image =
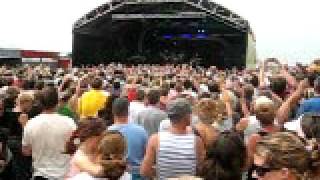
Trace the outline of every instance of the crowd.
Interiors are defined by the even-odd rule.
[[[245,69],[220,70],[213,66],[208,68],[185,65],[140,65],[132,66],[117,64],[59,69],[53,69],[43,66],[0,67],[0,179],[7,180],[64,180],[131,180],[164,179],[247,180],[256,179],[273,180],[303,180],[320,179],[320,75],[320,60],[316,60],[309,66],[298,65],[289,67],[274,59],[268,59],[255,68]]]

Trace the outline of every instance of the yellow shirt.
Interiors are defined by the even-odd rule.
[[[91,90],[89,91],[84,93],[79,100],[78,107],[78,111],[81,119],[89,117],[97,117],[98,113],[98,111],[104,108],[107,98],[106,94],[104,94],[104,92],[100,90]]]

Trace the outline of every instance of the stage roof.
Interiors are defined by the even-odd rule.
[[[185,19],[192,18],[192,19],[209,17],[209,18],[234,30],[246,33],[252,33],[248,21],[226,8],[214,2],[205,0],[119,0],[114,0],[100,6],[86,14],[74,23],[73,30],[76,33],[91,34],[95,30],[101,27],[103,23],[105,27],[106,22],[119,21],[124,21],[141,19]]]

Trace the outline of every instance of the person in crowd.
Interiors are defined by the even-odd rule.
[[[102,119],[96,118],[91,118],[79,123],[78,127],[72,134],[69,140],[66,145],[66,154],[74,155],[73,156],[70,162],[70,169],[66,175],[65,179],[69,179],[78,174],[82,171],[90,172],[92,174],[96,174],[100,173],[99,171],[99,167],[90,169],[91,168],[88,164],[94,161],[95,156],[97,152],[97,146],[104,132],[105,132],[106,124]],[[89,162],[83,161],[87,159]]]
[[[7,112],[5,106],[6,108],[5,102],[6,102],[4,98],[0,98],[0,127],[2,128],[11,129],[12,125],[12,119],[15,117],[13,117],[11,112]]]
[[[81,97],[78,104],[78,111],[80,115],[80,119],[82,119],[88,117],[97,117],[98,113],[99,110],[103,109],[107,100],[107,97],[106,93],[104,93],[102,89],[103,83],[101,79],[99,78],[94,78],[92,81],[91,86],[91,90],[87,92],[84,93]]]
[[[32,94],[24,93],[20,93],[16,100],[16,107],[14,111],[19,114],[18,118],[19,122],[23,128],[25,125],[26,121],[40,114],[42,112],[38,109],[39,107],[35,99],[34,95]]]
[[[26,124],[24,128],[24,132],[22,140],[22,151],[24,155],[28,156],[32,156],[32,163],[34,170],[33,175],[34,179],[63,179],[64,175],[68,169],[69,155],[63,154],[66,142],[72,133],[76,128],[76,126],[73,120],[67,117],[56,114],[56,108],[58,104],[58,93],[56,89],[52,87],[48,87],[42,90],[43,95],[42,100],[43,112],[39,115],[29,120]]]
[[[3,180],[7,179],[9,180],[14,179],[14,177],[12,173],[14,172],[13,169],[14,167],[12,161],[13,155],[8,146],[8,130],[6,129],[0,128],[0,179]]]
[[[145,93],[143,89],[138,89],[136,95],[137,93],[136,98],[130,102],[129,109],[129,122],[132,123],[137,123],[138,121],[138,117],[137,117],[139,113],[145,109],[144,101],[145,99]]]
[[[247,143],[247,147],[248,155],[247,165],[250,167],[251,165],[251,169],[249,171],[249,180],[252,176],[252,166],[253,160],[253,156],[256,150],[256,145],[259,140],[264,136],[277,132],[281,130],[275,123],[276,112],[275,109],[275,103],[271,100],[266,97],[260,97],[256,102],[254,108],[256,117],[261,127],[261,128],[258,132],[253,134],[249,136]]]
[[[314,177],[311,165],[314,160],[318,161],[318,159],[310,158],[312,153],[319,153],[318,150],[310,152],[306,149],[306,144],[304,140],[299,137],[295,134],[290,132],[278,132],[264,137],[257,143],[256,151],[254,155],[254,159],[255,169],[253,174],[255,178],[263,180],[276,180],[280,179],[289,180],[305,180],[318,179],[319,177]]]
[[[63,115],[73,119],[75,118],[75,114],[71,109],[68,102],[69,102],[70,99],[73,94],[74,94],[71,89],[69,89],[64,92],[60,92],[59,97],[59,102],[57,112],[61,115]]]
[[[320,76],[315,79],[313,85],[314,83],[314,93],[315,93],[314,97],[311,98],[303,101],[300,105],[297,111],[297,116],[295,117],[298,117],[304,114],[305,113],[320,112]]]
[[[196,135],[198,135],[203,141],[205,145],[205,147],[207,147],[214,142],[217,138],[219,134],[219,130],[214,127],[213,125],[215,121],[221,121],[223,117],[218,110],[218,107],[221,103],[223,107],[223,102],[216,102],[213,100],[209,98],[204,98],[206,99],[201,99],[198,103],[195,108],[195,113],[200,121],[198,123],[192,126],[192,129]]]
[[[169,86],[168,84],[162,84],[162,86],[160,90],[160,105],[159,105],[161,110],[165,111],[166,110],[166,106],[168,102],[168,97],[169,89],[168,85]]]
[[[75,92],[69,100],[68,105],[73,113],[74,111],[75,113],[76,117],[77,115],[76,119],[77,119],[81,118],[79,116],[78,107],[80,100],[81,96],[88,90],[88,81],[86,75],[85,77],[81,77],[78,81],[76,85]]]
[[[15,179],[30,179],[32,175],[32,158],[30,157],[23,156],[21,149],[21,141],[23,133],[23,129],[28,121],[29,119],[34,118],[38,113],[36,109],[35,111],[33,104],[34,100],[32,95],[30,94],[24,93],[19,95],[17,99],[15,111],[16,115],[16,120],[12,120],[11,135],[10,139],[11,141],[10,148],[13,153],[14,157],[13,158],[13,171],[12,171],[15,175]]]
[[[147,100],[147,105],[145,109],[138,114],[137,118],[138,122],[137,124],[138,124],[144,127],[148,134],[149,137],[153,134],[158,132],[160,125],[161,121],[167,118],[167,114],[158,107],[160,99],[160,91],[157,89],[152,89],[147,93],[146,102]]]
[[[146,153],[140,171],[143,176],[152,177],[156,177],[161,180],[168,178],[178,177],[182,175],[189,175],[194,176],[197,172],[197,168],[200,168],[203,162],[205,155],[204,145],[200,137],[195,136],[193,133],[188,133],[187,127],[190,126],[192,113],[191,106],[186,99],[179,98],[169,103],[167,109],[168,116],[172,124],[169,132],[160,132],[151,136],[148,143]]]
[[[145,152],[146,147],[147,139],[148,138],[147,133],[143,127],[137,125],[132,123],[128,123],[129,103],[127,99],[123,98],[118,98],[113,102],[112,112],[114,116],[114,124],[107,129],[110,130],[115,130],[121,132],[126,139],[128,150],[127,156],[128,168],[129,172],[132,176],[132,180],[139,180],[143,179],[140,174],[140,168]]]
[[[126,172],[126,157],[125,157],[127,149],[125,137],[121,133],[117,131],[106,131],[103,135],[98,145],[97,150],[98,150],[95,156],[95,164],[101,167],[99,175],[92,175],[84,171],[78,174],[69,180],[131,180],[130,176]]]
[[[320,178],[320,170],[319,161],[320,163],[319,147],[320,141],[319,143],[320,135],[320,116],[319,112],[317,113],[308,113],[304,115],[303,116],[301,120],[301,127],[303,134],[303,136],[306,140],[307,144],[306,148],[310,153],[311,151],[311,159],[313,160],[311,165],[311,169],[313,173],[313,178],[316,179]],[[298,133],[300,132],[297,132],[298,136],[299,135]]]
[[[227,131],[221,133],[215,141],[207,147],[207,153],[206,158],[204,162],[203,168],[201,170],[201,177],[206,180],[212,180],[210,179],[221,180],[241,180],[242,176],[242,172],[245,166],[246,158],[246,147],[242,138],[240,134],[236,132]]]
[[[113,103],[116,98],[114,95],[110,95],[108,98],[108,100],[105,104],[105,107],[101,110],[98,112],[98,117],[102,119],[106,122],[106,126],[108,127],[112,125],[114,121],[113,119],[112,110]]]

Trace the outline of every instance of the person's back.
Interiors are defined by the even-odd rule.
[[[82,118],[87,117],[93,117],[97,115],[98,111],[102,109],[103,108],[106,101],[106,97],[102,91],[98,90],[90,90],[82,95],[82,96],[79,103],[79,108],[78,110]]]
[[[196,175],[196,169],[197,163],[196,152],[195,135],[190,133],[190,134],[179,135],[173,134],[170,132],[159,132],[159,148],[157,156],[157,160],[156,164],[157,170],[157,175],[160,180],[172,177],[178,177],[182,175]]]
[[[169,178],[174,178],[182,176],[194,176],[196,173],[196,169],[202,165],[205,153],[203,141],[192,133],[188,132],[187,128],[191,123],[191,118],[192,110],[190,103],[185,99],[176,99],[168,104],[168,116],[171,122],[171,126],[168,132],[160,132],[151,136],[148,142],[146,153],[140,171],[142,175],[150,177],[157,176],[157,179],[163,180]]]
[[[131,174],[134,179],[141,179],[140,172],[139,173],[141,163],[144,157],[147,139],[147,133],[144,128],[135,124],[128,123],[128,111],[129,103],[127,99],[122,98],[118,98],[113,102],[112,112],[114,116],[114,124],[107,129],[112,130],[118,131],[125,137],[127,144],[127,150],[128,152],[127,157],[127,161],[129,166],[128,170]]]
[[[320,96],[316,96],[318,97],[314,97],[307,100],[304,100],[300,106],[299,107],[297,114],[298,115],[297,117],[303,114],[308,113],[313,113],[320,112]]]
[[[69,160],[69,155],[64,154],[65,150],[65,145],[73,131],[77,128],[73,120],[67,117],[59,115],[54,111],[58,103],[58,95],[57,91],[53,88],[48,88],[42,91],[44,96],[41,101],[44,108],[43,112],[39,115],[29,120],[24,128],[24,132],[22,142],[22,150],[24,155],[28,156],[32,156],[33,165],[34,171],[33,176],[37,179],[63,179],[63,177],[66,172]]]
[[[146,144],[147,142],[147,134],[143,127],[133,124],[125,124],[121,125],[113,125],[108,128],[108,130],[116,130],[122,133],[125,137],[127,142],[128,148],[128,155],[127,153],[128,158],[128,162],[130,171],[134,174],[139,174],[139,172],[140,166],[144,156]]]
[[[92,89],[89,91],[84,93],[79,100],[78,107],[78,111],[82,119],[88,117],[96,117],[98,114],[99,110],[103,109],[107,100],[107,94],[100,90],[102,87],[102,80],[95,78],[92,84]]]
[[[33,165],[35,170],[35,175],[38,175],[50,178],[55,177],[63,177],[67,168],[68,163],[69,159],[69,155],[63,154],[66,142],[71,133],[75,128],[73,120],[67,117],[56,114],[40,114],[28,122],[25,128],[23,144],[31,144],[33,161]]]
[[[137,125],[138,121],[138,114],[145,109],[145,106],[143,102],[139,101],[132,101],[131,103],[130,101],[129,110],[129,122],[132,123],[136,123]]]
[[[158,132],[160,125],[161,121],[167,119],[167,114],[163,111],[156,107],[150,106],[146,108],[138,114],[138,119],[137,117],[138,123],[139,125],[143,126],[148,133],[148,137],[149,136],[157,132]]]
[[[160,125],[161,121],[167,118],[167,114],[159,108],[158,107],[160,99],[160,91],[157,89],[151,89],[147,94],[147,104],[148,104],[146,108],[138,114],[137,119],[137,124],[143,126],[146,131],[148,132],[148,136],[150,136],[153,134],[158,132]]]
[[[297,112],[297,116],[295,117],[298,117],[306,113],[315,113],[320,112],[320,77],[319,77],[314,80],[314,85],[315,97],[311,98],[307,100],[303,101],[299,108]]]

